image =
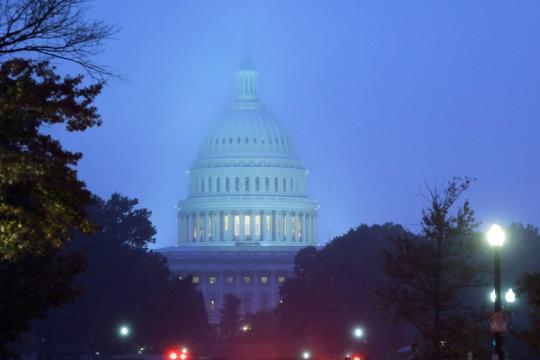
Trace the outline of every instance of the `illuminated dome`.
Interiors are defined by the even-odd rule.
[[[198,155],[189,171],[189,189],[187,199],[180,201],[178,207],[179,235],[179,245],[211,247],[222,246],[227,249],[243,246],[289,246],[302,246],[316,244],[316,234],[317,204],[307,197],[306,190],[307,172],[296,154],[292,140],[283,126],[258,100],[258,86],[259,74],[247,55],[236,72],[237,93],[231,109],[218,117],[200,147]]]

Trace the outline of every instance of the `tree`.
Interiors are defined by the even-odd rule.
[[[424,359],[440,359],[460,356],[474,345],[481,347],[481,340],[476,344],[465,344],[480,332],[474,322],[479,320],[475,309],[465,301],[467,293],[470,289],[482,285],[482,278],[486,270],[485,265],[480,261],[475,232],[477,222],[467,199],[455,210],[460,197],[470,186],[470,178],[452,180],[445,189],[441,191],[428,189],[427,198],[431,206],[422,211],[422,232],[417,236],[402,236],[392,239],[391,244],[383,253],[383,268],[388,280],[385,287],[377,292],[381,304],[391,318],[411,324],[420,334],[420,350]]]
[[[380,253],[391,237],[405,236],[406,232],[401,226],[388,223],[383,225],[362,225],[334,239],[322,249],[307,247],[298,252],[295,258],[294,276],[286,280],[280,290],[281,302],[276,312],[279,316],[278,337],[283,352],[296,353],[302,348],[309,348],[312,352],[320,355],[337,356],[360,347],[374,357],[386,357],[389,348],[401,346],[405,343],[407,331],[384,320],[384,314],[376,309],[373,292],[382,280],[382,273],[377,270],[381,267]],[[352,335],[352,329],[359,324],[365,328],[370,340],[366,343],[355,341]],[[390,340],[387,335],[391,332],[395,335]]]
[[[90,127],[99,125],[101,120],[92,102],[101,90],[101,84],[82,86],[83,77],[60,77],[48,63],[18,59],[0,64],[0,282],[2,286],[0,313],[0,353],[6,354],[5,344],[16,339],[19,333],[29,329],[30,319],[44,315],[48,307],[72,299],[80,291],[71,285],[74,274],[82,269],[83,259],[75,254],[63,255],[59,253],[66,242],[72,238],[75,232],[88,233],[93,230],[92,223],[88,220],[85,208],[91,203],[91,194],[77,177],[75,167],[82,154],[65,151],[60,144],[49,135],[42,133],[43,127],[65,124],[68,131],[82,131]]]
[[[232,294],[227,294],[223,297],[224,301],[223,306],[220,310],[220,322],[219,326],[220,330],[220,334],[223,339],[227,339],[232,338],[237,334],[240,327],[240,315],[239,311],[241,304],[241,300],[236,295]]]
[[[104,66],[95,63],[92,58],[102,51],[103,41],[115,33],[115,28],[101,21],[94,21],[88,20],[88,9],[86,0],[4,0],[0,5],[0,59],[4,58],[8,61],[12,56],[25,57],[36,55],[73,62],[83,67],[92,75],[112,75]]]
[[[97,199],[89,211],[92,221],[96,223],[100,230],[91,236],[79,236],[67,246],[66,252],[85,253],[87,261],[87,271],[78,277],[77,283],[85,292],[76,302],[50,311],[47,319],[35,322],[33,332],[37,338],[44,339],[44,350],[51,353],[61,351],[115,353],[129,350],[134,351],[136,346],[152,347],[158,349],[180,343],[195,344],[204,340],[207,333],[208,322],[203,296],[190,279],[171,279],[165,257],[148,249],[148,245],[154,242],[155,230],[149,219],[151,214],[147,209],[137,207],[138,201],[114,193],[108,201]],[[129,339],[121,339],[117,334],[119,326],[125,323],[133,329]]]
[[[529,315],[530,324],[529,329],[519,332],[520,337],[527,342],[530,347],[536,351],[540,351],[540,272],[532,272],[523,274],[519,281],[519,293],[526,298],[527,304],[530,306]]]
[[[82,181],[78,180],[75,168],[82,155],[64,150],[59,142],[49,135],[42,133],[42,127],[65,124],[67,131],[83,131],[91,127],[100,125],[101,121],[93,102],[102,89],[101,84],[82,86],[82,76],[61,78],[48,63],[17,59],[3,64],[0,68],[0,260],[13,260],[21,253],[42,255],[51,249],[60,249],[73,236],[74,230],[89,234],[93,227],[87,218],[85,207],[91,203],[91,195]]]

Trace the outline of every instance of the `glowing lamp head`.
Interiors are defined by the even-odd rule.
[[[505,294],[505,298],[506,302],[510,303],[514,303],[516,300],[516,295],[514,291],[510,288]]]
[[[304,351],[302,354],[302,358],[305,360],[310,359],[311,355],[309,351]]]
[[[361,356],[359,355],[354,355],[352,358],[352,360],[362,360]]]
[[[173,351],[170,351],[168,355],[168,359],[173,360],[177,360],[179,357],[177,352]]]
[[[493,224],[490,228],[487,233],[487,239],[490,245],[494,247],[502,247],[505,241],[505,233],[501,226],[497,225],[498,224]]]
[[[364,336],[364,332],[363,328],[359,327],[358,327],[353,330],[353,334],[355,338],[362,338]]]
[[[119,333],[122,337],[126,337],[130,334],[130,330],[128,326],[121,326],[119,329]]]
[[[496,294],[495,290],[492,290],[489,296],[491,301],[491,302],[495,303],[497,297]]]

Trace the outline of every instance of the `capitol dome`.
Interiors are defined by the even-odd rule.
[[[307,197],[307,172],[296,154],[293,142],[282,123],[265,108],[258,98],[258,86],[259,74],[248,57],[245,57],[236,73],[237,91],[236,98],[228,111],[218,116],[201,145],[197,157],[188,172],[189,178],[188,198],[179,202],[177,210],[178,222],[178,244],[188,246],[220,246],[231,249],[241,246],[263,247],[268,246],[303,246],[316,244],[317,204]]]

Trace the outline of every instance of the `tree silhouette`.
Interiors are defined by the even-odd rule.
[[[239,311],[241,304],[241,300],[236,295],[232,294],[227,294],[222,298],[224,299],[223,306],[220,310],[220,322],[219,326],[220,330],[220,334],[223,339],[227,339],[235,337],[239,330],[240,326],[240,315]]]

